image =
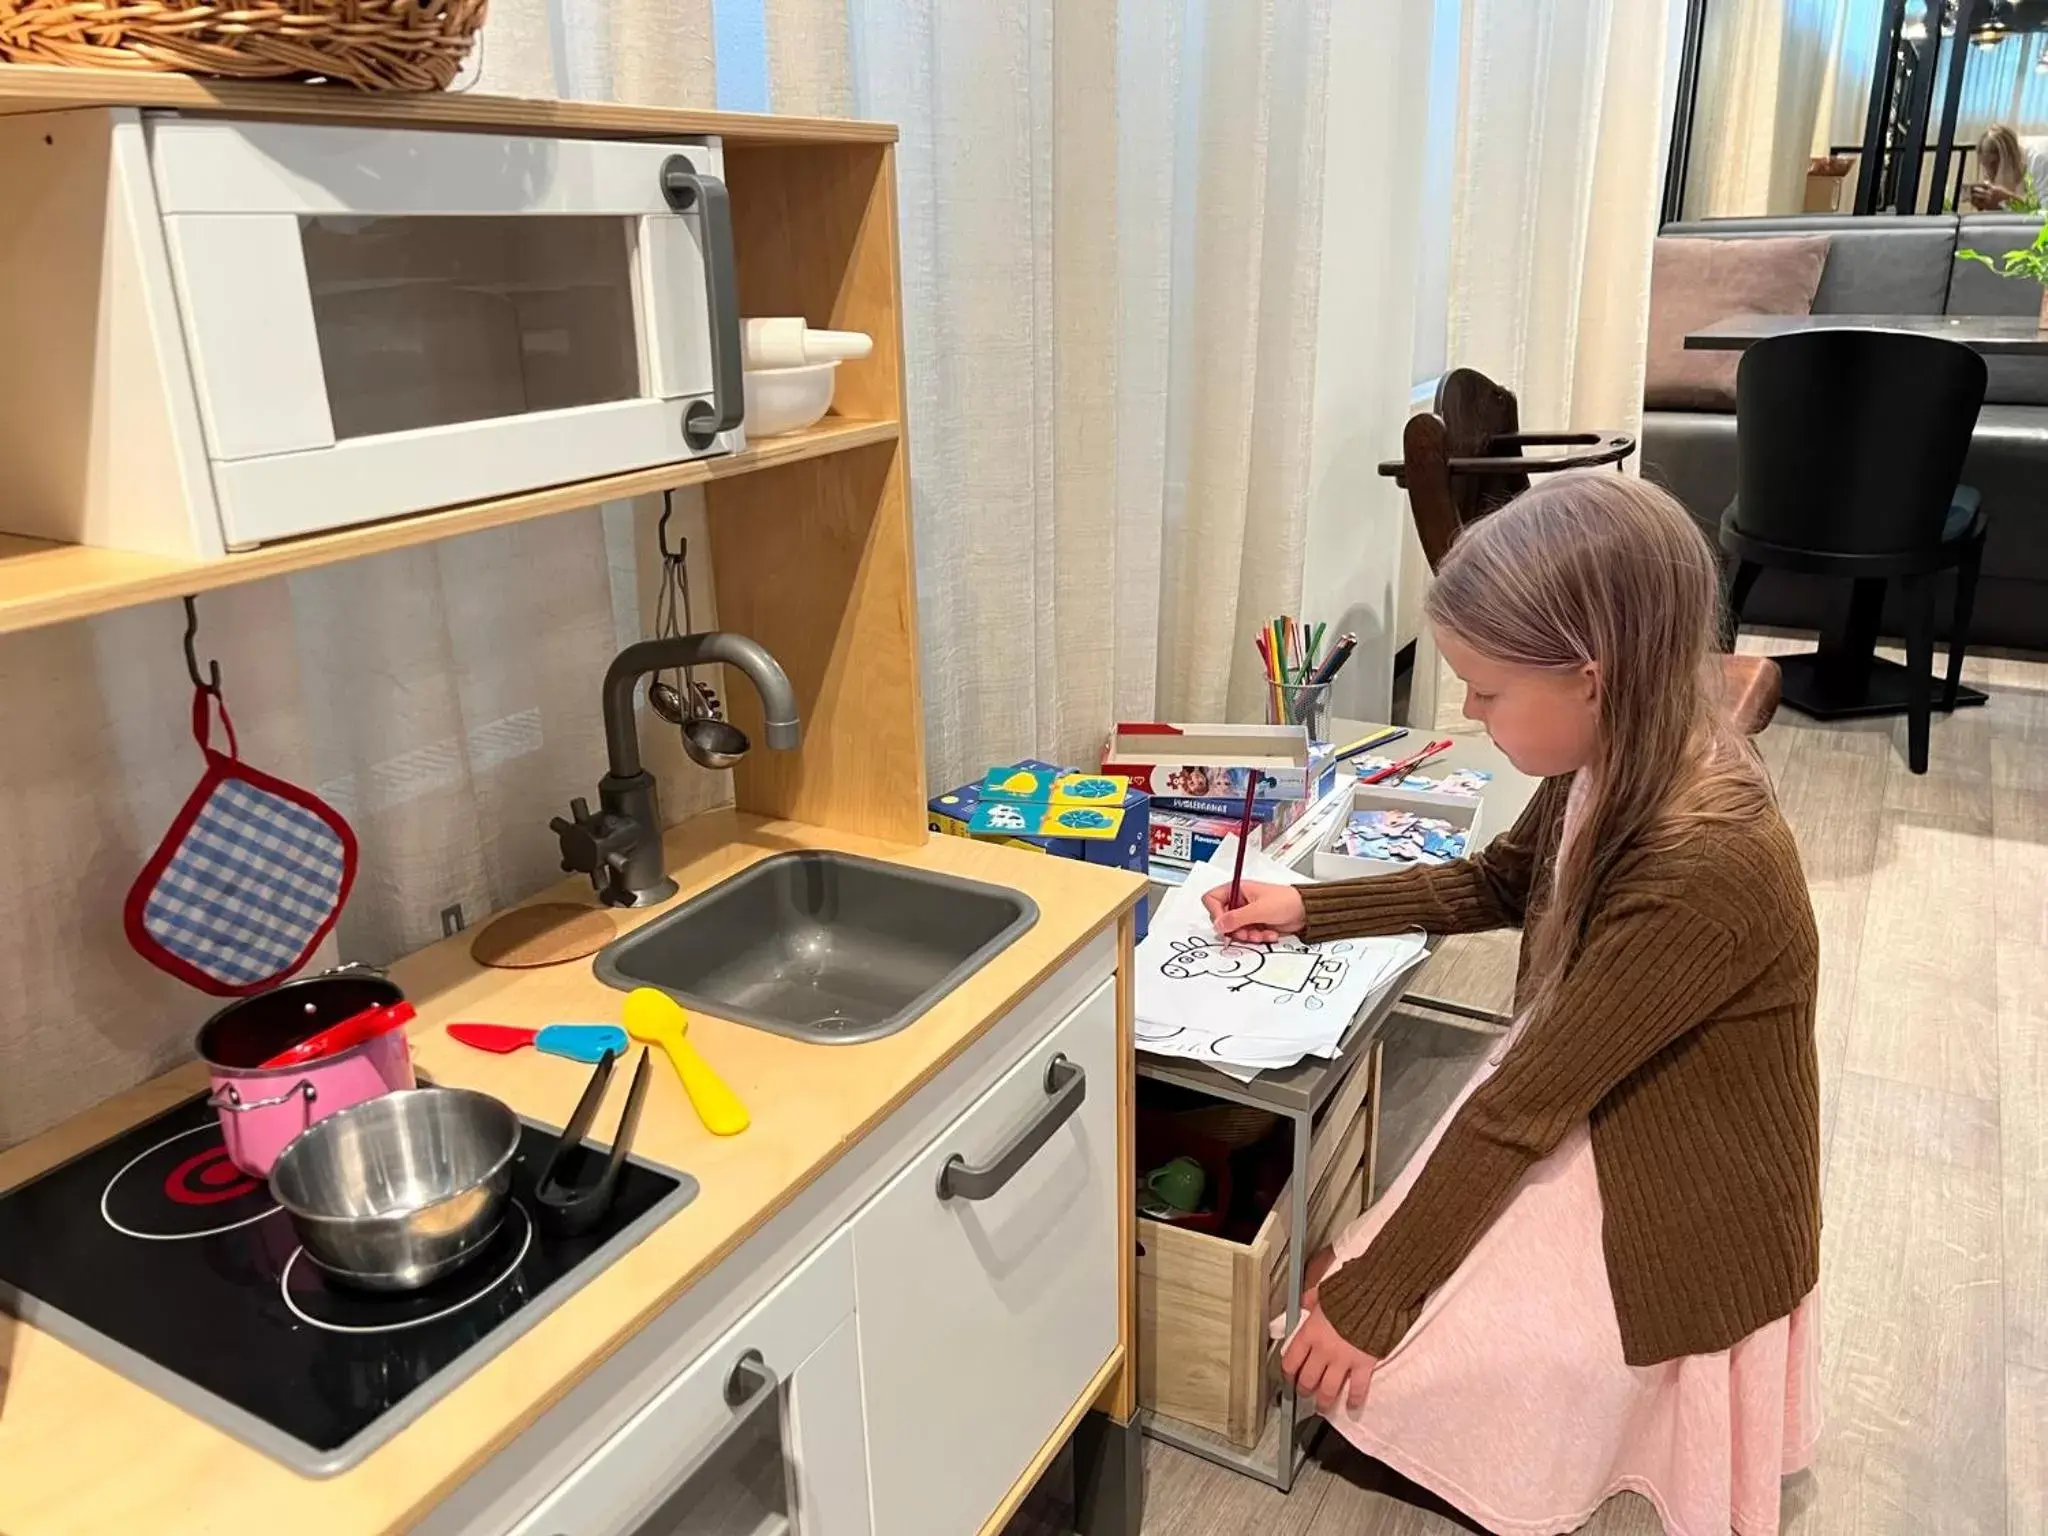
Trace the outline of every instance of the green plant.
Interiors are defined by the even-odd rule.
[[[1975,261],[2004,277],[2025,279],[2048,287],[2048,221],[2044,221],[2042,228],[2030,246],[2006,251],[2000,259],[2002,266],[1987,254],[1968,248],[1957,250],[1956,259]]]

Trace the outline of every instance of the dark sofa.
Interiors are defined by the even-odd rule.
[[[1772,235],[1826,233],[1832,242],[1814,304],[1814,314],[2034,314],[2040,289],[1954,259],[1959,246],[1995,253],[2032,243],[2040,218],[2008,215],[1906,217],[1817,216],[1729,219],[1667,225],[1664,235],[1738,239]],[[1989,383],[1964,478],[1981,492],[1991,528],[1972,630],[1973,643],[2048,651],[2048,358],[1990,358]],[[1726,412],[1646,411],[1641,435],[1644,474],[1673,490],[1713,536],[1737,485],[1735,416]],[[1745,611],[1752,623],[1814,629],[1845,596],[1842,586],[1780,572],[1766,572]],[[1900,632],[1888,611],[1885,630]]]

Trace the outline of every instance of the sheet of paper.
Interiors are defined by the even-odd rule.
[[[1136,958],[1135,1014],[1139,1049],[1240,1069],[1231,1075],[1292,1065],[1308,1055],[1334,1056],[1363,1005],[1421,961],[1425,941],[1420,933],[1388,938],[1338,940],[1310,946],[1292,937],[1268,946],[1219,937],[1201,901],[1202,894],[1230,883],[1237,850],[1231,839],[1208,862],[1191,870],[1187,883],[1163,896]],[[1245,879],[1277,884],[1306,883],[1298,873],[1254,849],[1245,857]]]

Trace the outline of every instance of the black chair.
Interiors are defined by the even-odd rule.
[[[1987,382],[1985,361],[1967,346],[1934,336],[1844,328],[1786,335],[1757,342],[1744,353],[1737,379],[1738,496],[1721,520],[1721,545],[1734,558],[1727,604],[1731,630],[1760,573],[1767,568],[1849,579],[1848,606],[1810,654],[1781,657],[1783,703],[1819,720],[1908,713],[1910,766],[1915,774],[1927,771],[1936,577],[1945,570],[1958,571],[1942,709],[1984,702],[1984,695],[1959,683],[1987,524],[1975,491],[1958,483]],[[1888,580],[1902,583],[1908,664],[1902,667],[1873,655]]]

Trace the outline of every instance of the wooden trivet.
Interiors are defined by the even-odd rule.
[[[536,968],[578,960],[598,952],[617,935],[613,917],[604,910],[568,903],[540,903],[506,912],[481,929],[471,944],[471,955],[479,964],[500,968]]]

